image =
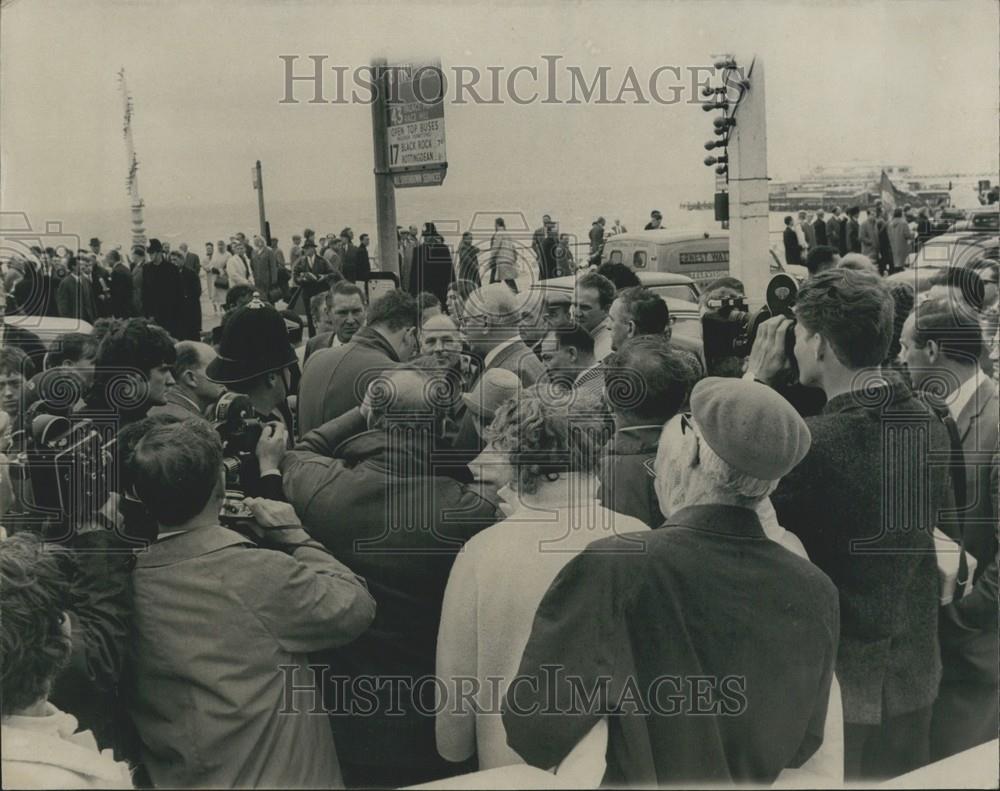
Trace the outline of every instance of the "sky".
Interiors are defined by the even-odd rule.
[[[299,55],[297,70],[311,69],[307,55],[327,55],[326,65],[361,67],[380,55],[394,61],[438,56],[447,71],[457,65],[510,69],[523,64],[544,70],[543,55],[559,55],[560,85],[568,94],[567,64],[589,76],[605,65],[613,94],[631,66],[643,84],[656,67],[710,65],[715,54],[732,52],[744,63],[755,53],[766,65],[768,165],[773,178],[795,178],[813,166],[855,159],[911,164],[920,173],[996,172],[998,137],[998,4],[993,0],[868,0],[833,2],[551,2],[547,3],[221,2],[90,0],[4,0],[0,19],[0,209],[44,212],[123,209],[127,206],[121,96],[115,74],[124,66],[135,104],[134,132],[141,193],[147,205],[191,207],[252,202],[251,166],[262,159],[268,198],[290,201],[330,197],[373,202],[371,112],[367,103],[308,104],[309,87],[296,87],[297,104],[283,104],[285,65],[278,55]],[[445,107],[449,169],[442,195],[465,196],[547,188],[569,191],[669,184],[696,199],[711,196],[713,176],[702,163],[712,119],[695,104],[551,105],[505,101],[497,105],[449,104]],[[332,69],[323,82],[331,94],[336,86]]]

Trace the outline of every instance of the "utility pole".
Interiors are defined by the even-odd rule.
[[[735,122],[729,132],[728,152],[730,233],[730,274],[743,282],[747,296],[753,306],[762,304],[770,275],[769,206],[769,190],[767,172],[767,149],[764,65],[762,57],[756,56],[737,64],[743,71],[743,88],[730,87],[730,100],[737,100],[731,114]]]
[[[395,188],[388,161],[388,135],[387,126],[389,82],[389,75],[386,58],[372,60],[372,70],[375,94],[372,104],[372,125],[378,246],[378,264],[381,271],[399,274],[396,207],[395,202]],[[408,284],[399,284],[405,288]]]
[[[123,102],[124,115],[123,134],[125,140],[128,168],[126,185],[130,201],[132,228],[132,246],[146,246],[146,239],[143,216],[144,204],[139,194],[137,172],[138,174],[138,162],[135,152],[132,131],[132,118],[134,110],[133,100],[128,91],[126,82],[124,66],[118,73]]]
[[[253,185],[258,194],[259,219],[260,227],[260,235],[264,239],[267,246],[270,246],[270,237],[268,224],[266,220],[262,178],[262,168],[260,160],[257,160],[253,172]]]

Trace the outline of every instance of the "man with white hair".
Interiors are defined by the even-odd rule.
[[[462,320],[462,330],[473,349],[483,357],[483,371],[493,368],[504,368],[517,374],[525,387],[532,386],[546,371],[541,361],[520,338],[519,327],[525,312],[528,292],[516,293],[504,282],[485,286],[472,293],[466,302]]]
[[[547,769],[558,764],[601,716],[608,716],[607,785],[648,786],[696,783],[772,783],[785,768],[802,766],[823,742],[838,639],[839,607],[836,588],[818,568],[769,539],[755,510],[809,450],[810,434],[803,419],[776,393],[754,382],[714,377],[699,381],[691,393],[692,415],[678,415],[666,425],[661,442],[664,453],[657,477],[657,491],[667,523],[661,528],[642,535],[647,551],[636,554],[623,551],[633,534],[598,540],[565,566],[540,603],[518,673],[524,679],[508,688],[503,717],[509,745],[530,764]]]

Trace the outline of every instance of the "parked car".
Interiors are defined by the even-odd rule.
[[[918,251],[908,257],[907,268],[887,277],[891,281],[903,281],[912,283],[918,293],[929,288],[932,277],[943,269],[951,267],[969,267],[985,258],[997,258],[1000,254],[1000,238],[996,234],[959,232],[943,234],[928,240]]]
[[[966,218],[955,222],[949,227],[948,232],[1000,232],[1000,204],[971,209],[967,213]]]
[[[691,278],[666,272],[647,272],[637,271],[637,275],[641,284],[661,296],[668,306],[673,332],[701,342],[701,322],[698,304],[699,290]],[[532,300],[532,306],[537,304],[540,317],[542,305],[546,295],[556,292],[572,301],[575,296],[577,278],[573,276],[566,276],[538,282],[531,286],[532,295],[537,295],[537,300]]]

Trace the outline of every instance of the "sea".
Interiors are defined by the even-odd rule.
[[[629,231],[642,230],[653,208],[662,211],[666,228],[706,232],[720,229],[712,210],[688,210],[680,208],[680,203],[710,198],[688,187],[623,185],[613,190],[566,190],[532,185],[521,191],[494,190],[488,193],[468,194],[445,186],[397,190],[397,225],[422,227],[424,222],[433,222],[448,244],[457,244],[462,231],[473,230],[478,240],[492,230],[495,216],[503,216],[510,233],[528,235],[541,224],[541,216],[548,213],[581,249],[586,248],[590,226],[599,215],[606,218],[608,230],[618,219]],[[258,208],[255,193],[249,191],[245,201],[229,204],[146,205],[144,216],[147,237],[170,242],[174,248],[185,241],[192,251],[203,254],[205,241],[227,240],[240,230],[249,237],[259,232]],[[377,241],[374,199],[370,194],[349,198],[341,196],[311,200],[268,200],[266,207],[271,232],[287,252],[293,235],[308,227],[323,235],[351,226],[356,237],[369,232],[374,247]],[[84,246],[93,235],[102,239],[104,249],[128,248],[131,238],[131,215],[124,195],[120,211],[72,211],[30,216],[31,234],[48,243],[70,245],[77,236]],[[977,207],[976,178],[953,179],[952,204],[964,208]],[[771,246],[779,245],[785,212],[770,213]]]

